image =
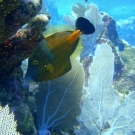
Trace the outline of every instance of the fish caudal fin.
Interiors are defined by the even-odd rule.
[[[95,32],[95,28],[93,24],[87,19],[83,17],[78,17],[76,21],[76,25],[75,23],[76,27],[76,29],[81,31],[83,35],[84,34],[91,34]]]
[[[76,41],[80,36],[82,33],[80,30],[75,30],[75,32],[74,30],[72,34],[68,36],[67,40],[71,43]]]

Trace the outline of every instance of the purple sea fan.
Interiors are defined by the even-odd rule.
[[[84,81],[84,72],[82,67],[78,60],[72,60],[72,69],[66,74],[58,78],[48,81],[49,82],[40,83],[39,87],[39,91],[40,92],[36,93],[35,99],[36,97],[37,110],[38,120],[39,126],[38,135],[49,135],[50,133],[50,129],[60,129],[64,131],[65,129],[72,128],[75,126],[79,126],[77,125],[79,124],[76,118],[80,113],[81,112],[80,107],[80,101],[82,94],[83,85]]]

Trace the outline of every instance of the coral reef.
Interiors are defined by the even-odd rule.
[[[24,81],[22,78],[23,77],[23,73],[21,69],[22,68],[18,68],[18,69],[16,73],[17,74],[13,74],[5,78],[0,84],[0,90],[1,88],[0,95],[0,101],[3,106],[7,105],[8,104],[10,105],[10,109],[15,115],[15,119],[17,119],[17,128],[20,133],[24,135],[36,135],[36,129],[34,124],[34,120],[32,115],[27,104],[28,103],[29,91],[29,84],[25,82]]]
[[[40,8],[41,10],[42,2],[39,0],[11,0],[7,1],[3,0],[5,1],[0,2],[0,12],[1,16],[0,21],[0,72],[1,79],[0,77],[0,101],[3,107],[4,106],[8,104],[9,104],[10,108],[10,111],[13,112],[17,121],[17,128],[20,133],[24,135],[36,135],[37,133],[33,117],[27,104],[28,104],[29,90],[29,84],[23,80],[23,72],[20,66],[21,66],[22,61],[30,56],[33,51],[43,37],[41,35],[42,31],[48,23],[50,19],[50,15],[47,13],[43,14],[39,14]]]
[[[102,20],[103,20],[105,25],[105,29],[103,35],[104,38],[108,39],[116,46],[118,46],[119,50],[119,51],[123,51],[124,50],[124,46],[125,46],[122,40],[119,38],[116,26],[116,22],[113,18],[106,14],[102,13],[103,17]]]
[[[92,63],[90,68],[89,69],[90,76],[89,83],[89,87],[87,87],[86,92],[84,99],[84,103],[82,108],[82,112],[78,120],[84,123],[81,124],[83,124],[88,128],[90,133],[92,134],[99,135],[99,129],[103,128],[104,125],[103,124],[108,121],[106,121],[106,117],[108,118],[111,116],[107,115],[105,118],[104,116],[113,110],[113,105],[110,105],[111,108],[108,109],[108,102],[111,103],[115,104],[116,103],[112,102],[113,98],[115,98],[115,93],[112,89],[111,86],[113,81],[114,65],[114,55],[111,48],[108,44],[104,43],[102,44],[97,46],[97,48],[95,52],[95,56],[93,58],[93,63]],[[107,109],[105,110],[104,108],[106,107]],[[98,129],[97,127],[99,127],[100,128]],[[107,91],[109,92],[104,92]],[[87,99],[89,98],[90,100]],[[87,107],[90,106],[92,107]],[[95,94],[96,92],[96,96]],[[89,116],[89,120],[88,118]],[[86,120],[87,118],[87,122]]]
[[[8,105],[4,106],[6,107],[1,107],[0,105],[0,134],[3,135],[10,135],[8,134],[13,135],[20,135],[20,133],[16,131],[16,128],[17,124],[15,120],[14,119],[14,114],[9,112],[11,111],[10,110]]]
[[[72,16],[64,15],[64,19],[71,27],[75,28],[75,21],[77,17],[82,16],[90,20],[94,25],[96,29],[95,33],[91,35],[82,35],[83,45],[84,48],[80,56],[81,58],[82,66],[78,60],[72,60],[72,70],[66,74],[58,78],[41,83],[26,83],[23,79],[25,69],[20,67],[23,60],[29,57],[35,48],[43,38],[41,34],[47,24],[50,20],[50,16],[47,12],[47,8],[43,4],[47,3],[50,11],[51,10],[57,15],[52,17],[54,22],[59,18],[55,4],[51,1],[45,0],[42,4],[41,0],[12,0],[4,1],[0,3],[1,8],[0,11],[1,16],[0,21],[0,65],[2,65],[0,68],[0,101],[2,106],[6,108],[0,108],[0,113],[2,113],[2,110],[6,109],[5,115],[14,118],[10,121],[13,125],[13,132],[17,135],[21,134],[26,135],[43,135],[41,134],[50,135],[73,134],[74,128],[76,128],[75,133],[79,135],[85,133],[98,135],[99,134],[105,135],[112,134],[116,135],[119,134],[129,134],[135,132],[134,127],[135,122],[134,111],[135,106],[134,101],[135,92],[130,92],[135,90],[134,80],[135,82],[134,65],[134,48],[129,46],[127,43],[120,39],[117,32],[115,20],[107,14],[99,11],[98,7],[93,3],[85,5],[86,7],[79,3],[72,7]],[[0,134],[7,134],[8,129],[4,130],[3,123],[1,127],[4,131],[0,130]],[[4,117],[5,119],[7,117],[0,114],[0,120]],[[11,123],[6,119],[7,125]],[[13,121],[17,119],[17,125]],[[4,106],[8,104],[11,107]],[[9,112],[13,112],[13,114],[9,114]],[[16,127],[19,133],[16,132]]]
[[[120,98],[115,89],[112,87],[114,70],[114,55],[111,48],[108,44],[104,43],[101,43],[103,44],[97,46],[93,60],[93,62],[89,70],[90,76],[89,82],[89,86],[85,89],[86,91],[83,102],[82,111],[81,115],[78,117],[78,121],[79,119],[81,125],[79,129],[75,131],[77,135],[89,133],[96,135],[120,135],[131,134],[135,131],[134,127],[135,121],[134,111],[135,107],[135,92],[130,92],[122,102]],[[133,110],[132,112],[130,111]]]
[[[135,56],[135,52],[134,54],[135,50],[135,47],[133,46],[128,45],[130,44],[125,43],[125,50],[124,51],[119,53],[120,56],[124,65],[128,70],[129,72],[133,72],[133,71],[135,67],[133,66],[135,66],[134,62]]]
[[[130,92],[131,91],[135,91],[135,83],[134,85],[135,77],[135,52],[134,54],[135,49],[134,47],[129,45],[129,44],[125,42],[125,47],[124,51],[119,53],[119,57],[121,60],[123,64],[123,71],[120,78],[118,79],[120,80],[114,80],[114,83],[116,88],[119,92],[125,94],[122,96],[124,96]]]
[[[27,102],[27,100],[29,93],[29,84],[22,79],[22,75],[23,73],[21,69],[22,68],[18,68],[18,71],[17,69],[16,74],[13,74],[5,78],[0,84],[1,91],[0,96],[1,103],[4,105],[8,104],[6,103],[8,102],[12,104],[20,103],[25,102]]]
[[[82,113],[78,119],[80,123],[80,129],[75,132],[77,135],[84,134],[100,134],[104,135],[113,134],[115,135],[120,134],[129,134],[134,132],[133,126],[135,123],[134,113],[129,113],[133,105],[134,107],[134,98],[133,100],[134,92],[134,86],[135,88],[134,81],[135,80],[134,73],[134,48],[128,45],[129,44],[120,39],[117,31],[116,24],[115,20],[107,14],[103,12],[97,12],[101,15],[101,19],[104,25],[102,31],[99,36],[95,34],[95,37],[91,38],[91,42],[87,37],[84,42],[90,45],[93,39],[93,49],[88,46],[84,51],[88,54],[81,58],[81,62],[83,63],[83,67],[85,72],[85,88],[82,93],[86,93],[82,101]],[[74,27],[74,21],[77,16],[87,16],[91,22],[92,18],[93,17],[93,20],[98,16],[93,16],[94,12],[96,8],[93,10],[93,15],[88,7],[94,8],[94,6],[88,4],[86,7],[83,6],[79,3],[77,3],[77,6],[73,6],[72,11],[72,16],[65,15],[64,20],[72,27]],[[83,43],[85,47],[88,45]],[[111,56],[113,54],[113,62]],[[128,115],[129,119],[126,118]],[[113,83],[113,88],[111,87]],[[95,23],[97,19],[96,18]],[[109,67],[112,66],[112,68]],[[83,36],[82,37],[84,40]]]
[[[20,4],[22,0],[16,0],[18,1],[14,0],[9,0],[8,2],[6,1],[0,2],[0,8],[1,6],[0,11],[1,16],[0,21],[0,34],[1,32],[0,39],[0,43],[1,43],[7,38],[9,33],[4,29],[6,29],[5,24],[5,19],[8,13],[9,13],[13,10]]]
[[[1,58],[0,62],[2,66],[1,67],[0,73],[4,75],[2,75],[1,76],[1,81],[3,77],[4,76],[5,76],[8,71],[14,67],[16,68],[20,66],[21,65],[21,61],[30,56],[30,55],[33,50],[37,45],[39,40],[40,40],[40,33],[44,28],[47,24],[49,22],[50,16],[49,14],[39,14],[35,16],[39,11],[41,8],[41,1],[38,0],[34,1],[29,0],[27,1],[23,0],[19,1],[20,0],[14,1],[10,1],[4,1],[0,2],[0,6],[1,6],[0,12],[2,16],[0,21],[1,31],[0,29],[1,36],[2,36],[7,40],[0,40],[0,58]],[[11,31],[8,31],[8,36],[7,36],[1,32],[3,32],[2,28],[6,28]],[[21,26],[25,24],[26,22],[27,24],[25,27],[21,28]],[[7,32],[7,30],[4,30],[4,32]],[[4,24],[2,23],[5,22]]]
[[[38,131],[38,135],[42,135],[43,133],[46,135],[53,131],[54,130],[60,130],[60,129],[65,132],[66,132],[75,126],[79,125],[78,124],[76,117],[80,114],[80,102],[82,94],[83,85],[84,81],[84,72],[82,67],[79,61],[77,60],[72,60],[72,68],[69,72],[62,76],[58,78],[45,82],[39,84],[39,92],[37,92],[35,96],[37,108],[37,118],[39,127]]]
[[[0,43],[1,43],[5,40],[7,39],[14,34],[15,34],[16,30],[18,30],[20,27],[26,23],[39,12],[40,8],[41,8],[40,1],[30,1],[26,2],[22,0],[8,0],[10,1],[6,1],[0,2],[0,8],[1,6],[0,12],[1,16],[0,23],[0,32],[1,34],[0,39]]]
[[[48,16],[49,15],[39,14],[31,20],[25,29],[19,29],[16,34],[11,37],[3,42],[0,46],[0,64],[4,66],[2,66],[0,67],[0,71],[1,79],[3,79],[6,75],[10,75],[15,69],[21,65],[21,61],[29,57],[32,52],[38,44],[42,37],[40,37],[40,33],[41,31],[45,26],[48,22],[49,21]]]
[[[9,105],[12,107],[10,109],[14,112],[15,116],[15,120],[16,119],[18,123],[17,124],[17,128],[19,132],[23,135],[37,135],[37,130],[35,126],[35,125],[34,121],[35,122],[32,114],[27,104],[23,103],[19,104],[18,104],[11,106],[13,105]]]

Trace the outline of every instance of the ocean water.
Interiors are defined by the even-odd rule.
[[[34,7],[39,0],[26,0],[20,1],[24,4],[15,5],[12,12],[7,8],[8,1],[4,0],[0,2],[2,8],[0,11],[1,17],[0,24],[1,28],[0,32],[1,36],[0,51],[0,128],[0,135],[85,135],[135,135],[135,46],[135,0],[112,0],[88,0],[87,3],[83,0],[43,0],[43,8],[40,12],[48,12],[51,16],[51,20],[47,19],[48,15],[42,14],[38,14],[41,7]],[[77,2],[81,3],[84,7],[91,4],[95,12],[86,12],[85,17],[95,26],[95,32],[87,35],[80,33],[80,37],[74,40],[74,36],[73,32],[75,28],[75,22],[77,18],[70,18],[73,4],[75,6]],[[77,54],[81,57],[71,57],[67,57],[69,49],[74,50],[73,46],[80,44],[83,46],[82,53],[80,48],[77,48]],[[32,78],[32,82],[26,80],[25,76],[28,68],[31,74],[27,75]],[[46,79],[44,77],[53,75],[57,78]],[[70,21],[66,22],[65,15]],[[45,34],[50,34],[49,39]],[[55,33],[52,33],[46,32],[47,30]],[[67,72],[66,72],[70,67],[71,63],[71,69]],[[109,14],[99,14],[103,12]],[[44,24],[45,18],[47,22]],[[19,1],[14,0],[15,3]],[[59,47],[60,51],[56,48]],[[5,14],[7,15],[5,20]],[[52,60],[52,55],[54,59]]]
[[[110,15],[116,20],[122,19],[126,19],[130,17],[135,15],[135,6],[132,5],[135,5],[135,1],[133,0],[115,0],[111,1],[107,0],[88,0],[87,4],[94,3],[98,6],[100,11],[106,12]],[[58,9],[58,13],[61,15],[65,13],[66,14],[70,14],[72,5],[75,5],[77,1],[78,2],[79,2],[85,5],[85,1],[83,0],[76,0],[78,1],[72,0],[64,0],[60,1],[56,0],[57,1],[54,1]]]
[[[100,0],[92,0],[94,1],[88,0],[87,3],[83,0],[77,0],[79,1],[69,0],[68,1],[66,0],[60,1],[50,0],[53,1],[52,5],[49,4],[48,6],[51,16],[52,14],[52,19],[50,22],[53,24],[58,24],[65,23],[63,20],[63,16],[64,14],[69,15],[71,15],[72,7],[74,4],[75,6],[77,1],[78,2],[85,6],[88,4],[93,3],[97,5],[99,9],[100,12],[105,12],[111,16],[116,22],[119,36],[120,38],[126,40],[130,45],[135,46],[135,30],[134,26],[135,26],[134,18],[131,18],[135,16],[135,6],[132,5],[135,5],[135,1],[133,0],[125,1],[127,0],[120,1],[122,0],[116,0],[109,2],[111,1],[104,0],[98,1]],[[44,0],[46,4],[49,0]],[[54,9],[55,6],[55,11]]]

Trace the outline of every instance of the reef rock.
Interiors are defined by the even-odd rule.
[[[48,14],[40,14],[36,15],[39,11],[41,6],[40,3],[38,3],[30,1],[26,2],[23,1],[19,3],[18,6],[16,4],[16,8],[12,10],[7,13],[5,10],[5,13],[2,9],[0,12],[4,15],[1,17],[0,23],[0,27],[1,27],[0,33],[2,36],[0,39],[0,65],[2,65],[0,68],[0,76],[1,76],[0,80],[2,80],[5,76],[9,75],[14,72],[16,68],[20,66],[22,61],[30,56],[30,55],[35,48],[38,44],[42,37],[40,35],[41,32],[48,23],[50,19],[50,15]],[[5,5],[4,1],[1,5],[3,8],[4,9],[6,8]],[[22,28],[20,27],[25,24],[26,23],[27,23],[26,27]],[[35,17],[32,19],[30,18]],[[21,10],[24,9],[26,10]]]
[[[3,107],[4,106],[8,104],[10,107],[10,111],[14,113],[15,115],[15,120],[17,120],[17,129],[21,134],[26,135],[36,135],[36,130],[33,117],[27,104],[28,103],[29,91],[29,84],[23,81],[23,72],[21,68],[20,67],[23,60],[29,57],[42,38],[41,33],[42,31],[48,23],[50,19],[50,15],[48,13],[44,14],[39,14],[42,4],[40,0],[9,0],[7,1],[3,0],[0,4],[0,15],[1,13],[0,22],[0,76],[0,103]]]
[[[0,3],[1,10],[0,8],[0,12],[1,16],[0,21],[0,43],[1,43],[9,37],[14,34],[15,34],[16,30],[17,30],[23,25],[27,22],[38,13],[41,7],[41,5],[39,1],[30,1],[30,0],[26,2],[27,1],[21,0],[11,0],[5,1],[5,0]]]
[[[116,26],[116,21],[110,16],[104,13],[102,13],[103,17],[102,19],[104,22],[105,27],[104,32],[104,34],[105,38],[109,39],[115,46],[118,46],[119,50],[119,51],[123,51],[124,50],[124,46],[125,46],[122,40],[119,38]]]

